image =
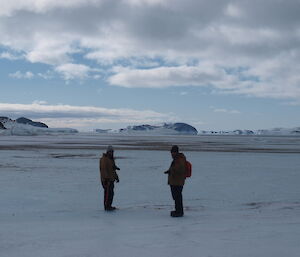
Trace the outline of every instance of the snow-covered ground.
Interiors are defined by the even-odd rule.
[[[212,136],[148,137],[84,134],[70,135],[26,137],[0,136],[0,256],[7,257],[118,257],[122,256],[135,257],[171,256],[200,257],[298,257],[300,250],[300,178],[299,137],[264,137]],[[184,198],[185,214],[184,218],[170,218],[169,213],[174,206],[164,172],[171,162],[169,146],[175,143],[179,144],[187,157],[193,163],[193,176],[186,181],[183,193]],[[119,173],[120,183],[116,184],[114,205],[119,206],[119,210],[113,213],[104,212],[102,204],[103,193],[99,183],[98,159],[110,141],[116,148],[116,163],[122,169]]]

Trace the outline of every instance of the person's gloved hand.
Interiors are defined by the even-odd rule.
[[[169,174],[169,170],[168,170],[163,173],[165,174]]]
[[[118,166],[114,165],[113,169],[114,167],[114,170],[120,170],[120,168]]]
[[[117,174],[115,181],[116,179],[116,183],[119,183],[119,178]]]

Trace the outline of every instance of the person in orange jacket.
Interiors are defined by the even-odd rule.
[[[114,182],[119,182],[119,178],[117,172],[116,174],[116,170],[121,170],[116,166],[114,158],[114,150],[113,148],[110,144],[107,149],[106,153],[103,153],[102,157],[100,159],[99,163],[100,173],[101,183],[104,190],[104,209],[107,211],[112,211],[116,209],[117,208],[112,206],[112,205],[114,194]]]
[[[175,202],[175,210],[171,211],[170,215],[173,217],[182,217],[184,214],[182,198],[182,192],[186,177],[186,159],[183,153],[180,153],[177,145],[173,145],[171,149],[171,155],[173,159],[169,169],[164,173],[169,175],[168,176],[168,183],[170,186],[172,197]]]

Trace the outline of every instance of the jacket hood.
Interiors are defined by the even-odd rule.
[[[184,158],[185,158],[185,155],[182,153],[178,153],[175,158],[175,159]]]

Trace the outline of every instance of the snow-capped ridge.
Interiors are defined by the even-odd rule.
[[[17,121],[15,122],[23,124],[27,124],[37,127],[49,128],[48,127],[45,123],[32,121],[33,120],[23,117],[21,117],[15,120]]]
[[[40,135],[61,134],[67,134],[77,133],[79,132],[75,129],[71,128],[49,128],[46,124],[39,122],[35,122],[29,119],[23,117],[16,120],[13,120],[7,117],[0,117],[0,123],[3,125],[0,125],[0,135],[10,135],[29,136]]]
[[[162,134],[182,134],[197,135],[198,131],[192,126],[188,124],[184,123],[164,123],[161,125],[152,125],[146,124],[140,125],[128,126],[127,128],[121,129],[118,131],[121,133],[141,133]]]
[[[198,132],[201,135],[257,135],[276,136],[276,135],[280,136],[299,135],[300,135],[300,127],[295,127],[297,128],[279,128],[267,129],[251,130],[243,129],[245,130],[238,129],[230,131],[231,130],[225,131],[212,131],[214,130],[207,131],[203,130]]]

